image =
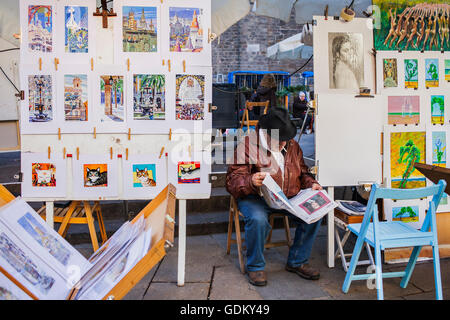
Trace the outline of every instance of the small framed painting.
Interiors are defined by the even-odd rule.
[[[418,64],[418,60],[416,59],[404,59],[404,68],[405,84],[405,88],[418,88],[418,77],[419,73]]]
[[[21,289],[13,282],[2,273],[0,271],[0,300],[31,300],[32,298]]]
[[[426,88],[437,87],[439,87],[439,59],[425,59],[425,84]]]
[[[416,124],[420,123],[420,96],[388,96],[388,124],[394,124],[392,125],[403,124]]]

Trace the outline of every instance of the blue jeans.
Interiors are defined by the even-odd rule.
[[[264,253],[264,245],[268,236],[271,227],[268,221],[269,214],[274,212],[286,214],[297,224],[294,240],[288,254],[287,265],[293,267],[297,267],[307,262],[310,256],[314,240],[319,229],[321,220],[311,224],[304,223],[304,221],[285,210],[275,210],[269,207],[263,198],[257,195],[250,195],[242,199],[237,200],[238,207],[240,211],[244,216],[245,228],[244,226],[247,251],[247,271],[257,271],[264,270],[265,264]]]

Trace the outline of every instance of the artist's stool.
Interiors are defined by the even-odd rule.
[[[99,248],[94,222],[93,213],[94,211],[96,214],[102,240],[102,245],[107,239],[107,237],[103,221],[100,205],[98,201],[94,202],[94,206],[91,207],[89,201],[71,201],[69,205],[61,207],[54,207],[54,223],[61,223],[58,233],[62,236],[65,237],[70,224],[87,224],[89,229],[92,244],[94,252]],[[44,205],[37,211],[44,220],[46,219],[46,206]]]
[[[338,248],[335,253],[335,259],[341,258],[343,268],[346,273],[351,262],[347,262],[346,257],[350,257],[353,255],[350,253],[344,253],[343,247],[344,247],[351,233],[351,231],[347,228],[348,224],[355,223],[361,223],[363,219],[364,215],[349,215],[335,207],[335,218],[334,216],[335,224],[335,237]],[[373,256],[369,245],[366,241],[365,245],[367,253],[369,260],[358,261],[358,265],[371,265],[375,266]],[[338,229],[344,230],[344,234],[342,238],[340,237]]]
[[[236,201],[232,195],[230,198],[229,222],[228,226],[227,245],[227,254],[231,254],[230,253],[231,244],[237,244],[238,253],[240,269],[242,273],[245,273],[245,269],[243,253],[243,244],[245,240],[241,235],[239,220],[239,216],[243,216],[239,210]],[[266,242],[264,247],[267,249],[286,245],[288,248],[291,244],[291,236],[289,226],[289,221],[287,216],[281,213],[271,213],[269,216],[269,222],[272,228],[269,234]],[[274,218],[283,218],[285,231],[286,235],[286,240],[271,242],[272,234],[272,230],[274,226]],[[234,224],[236,235],[236,239],[232,239],[233,225]]]

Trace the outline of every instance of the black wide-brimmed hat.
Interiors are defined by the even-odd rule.
[[[297,134],[297,130],[295,125],[290,118],[289,113],[287,109],[282,107],[273,107],[264,115],[260,116],[259,123],[259,128],[267,130],[269,135],[275,132],[272,130],[278,130],[278,137],[279,141],[287,141],[294,138]]]

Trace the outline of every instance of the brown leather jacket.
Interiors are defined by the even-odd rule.
[[[295,196],[302,189],[310,188],[314,183],[318,183],[308,171],[308,168],[304,162],[303,153],[298,143],[293,139],[289,140],[286,145],[283,152],[284,156],[284,177],[275,159],[270,152],[265,150],[260,144],[258,130],[247,136],[237,147],[234,153],[234,162],[228,166],[226,178],[226,189],[236,199],[245,197],[250,194],[259,194],[258,188],[253,185],[251,181],[252,175],[257,172],[269,172],[288,198]]]

